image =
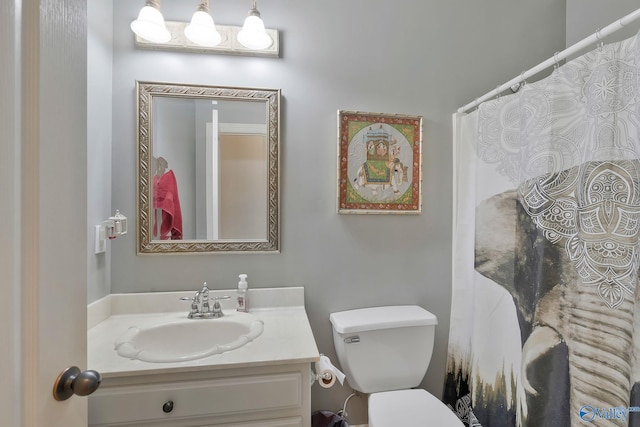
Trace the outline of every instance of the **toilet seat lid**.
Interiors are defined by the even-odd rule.
[[[440,427],[463,427],[463,424],[451,409],[433,395],[422,389],[411,389],[374,393],[369,396],[369,427],[390,427],[394,426],[413,427],[435,426]]]

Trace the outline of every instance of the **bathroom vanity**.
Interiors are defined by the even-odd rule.
[[[88,365],[102,374],[102,385],[89,399],[89,426],[185,427],[192,426],[247,427],[310,427],[311,364],[320,358],[304,307],[303,288],[250,289],[251,322],[260,321],[264,328],[258,337],[243,345],[221,353],[185,361],[148,362],[119,355],[115,348],[132,327],[142,329],[185,322],[185,334],[189,334],[189,322],[214,322],[221,320],[232,322],[248,314],[235,312],[234,301],[220,301],[225,316],[220,319],[186,319],[189,307],[180,297],[191,297],[192,293],[183,292],[111,295],[88,306]],[[167,339],[167,349],[174,341],[178,347],[185,344],[174,336]],[[234,295],[234,291],[212,291],[212,296]],[[207,334],[200,333],[195,339],[207,340]]]

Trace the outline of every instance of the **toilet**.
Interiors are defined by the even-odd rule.
[[[443,402],[423,389],[412,389],[419,385],[425,375],[431,359],[437,322],[436,316],[421,307],[413,305],[364,308],[339,312],[330,314],[334,344],[339,362],[351,387],[355,390],[369,395],[368,406],[369,427],[423,427],[427,426],[442,427],[462,427],[463,423],[458,418]]]

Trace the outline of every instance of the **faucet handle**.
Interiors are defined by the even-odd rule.
[[[226,295],[224,296],[216,296],[212,299],[214,299],[214,310],[217,305],[218,309],[220,306],[219,301],[221,300],[225,300],[230,299],[230,296]]]
[[[193,297],[180,297],[179,299],[182,301],[192,301],[191,304],[190,312],[188,314],[188,318],[193,318],[199,314],[198,305],[198,293]]]
[[[224,315],[222,311],[222,309],[219,302],[221,300],[225,300],[230,298],[230,296],[219,296],[221,297],[216,296],[215,298],[214,296],[214,303],[212,311],[213,315],[213,317],[221,317]]]
[[[191,306],[193,311],[194,306],[197,310],[197,306],[200,302],[200,299],[201,291],[196,291],[193,297],[180,297],[179,299],[182,301],[192,301],[192,302]]]
[[[200,291],[197,291],[194,295],[193,297],[180,297],[179,300],[184,301],[192,301],[192,304],[198,304],[200,301]]]

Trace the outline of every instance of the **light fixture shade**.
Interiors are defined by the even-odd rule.
[[[159,10],[148,2],[142,9],[141,9],[137,19],[131,23],[131,28],[134,33],[140,37],[146,40],[157,43],[163,43],[168,42],[171,38],[170,32],[166,29],[163,16]]]
[[[199,10],[194,13],[190,24],[184,30],[186,37],[192,42],[199,45],[212,47],[218,45],[221,41],[221,37],[217,30],[216,30],[214,22],[210,14],[201,10]]]
[[[256,9],[252,9],[249,13],[249,16],[245,19],[243,27],[237,34],[237,41],[247,48],[259,50],[265,49],[271,46],[273,42],[271,38],[266,32],[265,27],[260,15]]]

